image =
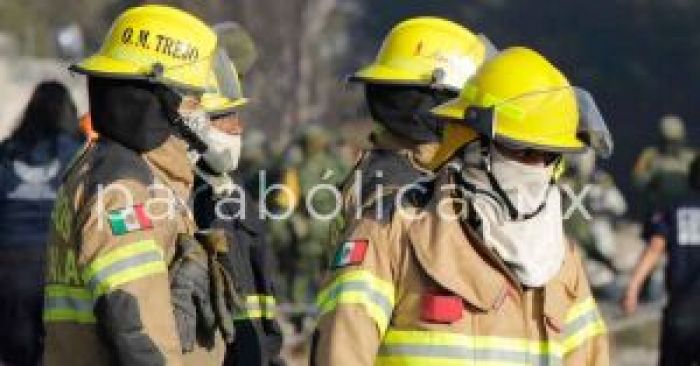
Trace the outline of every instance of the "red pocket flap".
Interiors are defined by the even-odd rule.
[[[458,296],[453,295],[435,294],[430,293],[422,295],[421,310],[421,320],[433,323],[453,323],[461,319],[463,314],[464,306],[462,299]]]

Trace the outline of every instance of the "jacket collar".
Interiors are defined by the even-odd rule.
[[[187,154],[187,143],[175,136],[171,135],[165,142],[158,147],[142,154],[144,158],[152,168],[157,178],[164,184],[174,190],[179,197],[184,199],[188,198],[193,187],[194,176],[193,169]]]
[[[447,289],[462,297],[470,304],[484,311],[498,307],[510,286],[505,276],[491,262],[488,255],[483,255],[486,248],[476,237],[473,232],[466,232],[458,219],[448,189],[440,189],[446,181],[442,182],[436,186],[439,191],[434,200],[429,205],[426,211],[408,228],[408,235],[417,258],[423,268],[431,278]],[[451,218],[441,219],[439,212],[444,212],[443,216]]]
[[[370,137],[374,149],[396,151],[401,154],[406,156],[413,166],[418,170],[428,173],[432,173],[427,166],[432,160],[439,147],[439,143],[417,143],[410,140],[394,134],[387,130],[373,132]]]

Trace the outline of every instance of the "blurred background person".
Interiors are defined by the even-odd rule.
[[[644,148],[635,162],[633,173],[633,186],[642,194],[637,211],[641,214],[642,221],[648,221],[653,213],[666,208],[688,195],[689,190],[687,182],[690,163],[697,154],[696,148],[687,144],[686,137],[686,127],[684,122],[678,115],[666,115],[660,119],[658,126],[658,141],[656,145]],[[663,276],[660,270],[652,274],[644,285],[643,296],[644,300],[659,300],[663,295]]]
[[[570,190],[577,197],[570,197],[563,212],[567,212],[571,215],[564,221],[564,227],[567,237],[581,247],[586,258],[585,265],[593,291],[598,297],[606,299],[617,299],[620,295],[618,280],[621,271],[616,260],[617,253],[616,234],[617,221],[627,212],[627,203],[622,193],[611,174],[596,165],[596,155],[590,151],[579,155],[571,155],[566,157],[566,170],[559,184]],[[570,207],[579,196],[581,200],[579,207]]]
[[[673,366],[696,365],[700,363],[700,349],[695,346],[700,336],[700,315],[697,310],[700,305],[700,232],[700,159],[696,158],[692,161],[687,186],[693,191],[688,197],[673,205],[654,214],[647,226],[645,233],[648,245],[638,262],[629,283],[622,305],[625,312],[630,315],[636,311],[639,295],[643,284],[664,256],[668,255],[665,273],[666,287],[668,294],[668,302],[663,314],[660,365],[665,366]]]
[[[312,304],[320,283],[322,272],[326,265],[326,254],[331,245],[330,240],[330,228],[333,222],[332,214],[340,204],[333,192],[326,189],[319,189],[321,184],[337,187],[345,180],[349,169],[348,165],[341,157],[337,148],[336,137],[331,131],[319,125],[312,124],[305,128],[296,141],[291,144],[285,155],[286,166],[281,175],[281,183],[290,189],[291,196],[280,192],[275,201],[282,211],[289,209],[294,210],[285,220],[272,220],[272,234],[280,261],[281,283],[287,300],[296,304]],[[309,319],[309,311],[302,311],[291,319],[298,330],[304,327],[304,322]]]
[[[667,206],[688,193],[689,189],[687,184],[689,165],[697,153],[695,148],[687,145],[685,122],[677,115],[668,115],[661,118],[658,129],[659,140],[656,146],[646,147],[639,156],[634,166],[633,175],[634,184],[641,191],[643,199],[642,203],[645,216],[659,208]]]
[[[55,81],[45,81],[36,87],[17,128],[8,139],[0,144],[0,284],[0,322],[3,326],[0,337],[0,364],[23,365],[36,365],[41,353],[42,334],[43,272],[46,237],[53,203],[62,174],[80,144],[78,137],[78,120],[76,108],[69,92],[63,84]]]

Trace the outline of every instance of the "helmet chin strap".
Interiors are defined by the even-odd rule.
[[[155,93],[162,105],[167,117],[168,121],[174,126],[177,131],[190,145],[194,149],[199,153],[202,154],[207,151],[207,146],[203,140],[188,126],[183,118],[176,109],[171,108],[172,102],[172,97],[167,94],[171,92],[164,86],[159,85],[155,89]]]
[[[510,219],[514,221],[527,220],[536,216],[544,210],[547,200],[543,200],[537,208],[531,212],[527,213],[521,213],[513,203],[493,173],[491,163],[491,155],[490,148],[492,144],[492,139],[483,136],[480,140],[481,167],[484,171],[494,192],[500,197],[500,201],[504,204],[508,212]],[[551,178],[544,197],[548,197],[551,190],[554,185],[554,178]]]

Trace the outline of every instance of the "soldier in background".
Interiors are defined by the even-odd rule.
[[[282,176],[283,184],[291,190],[293,197],[279,196],[278,203],[284,207],[294,207],[294,212],[288,219],[276,224],[286,226],[286,237],[280,238],[283,243],[283,262],[289,262],[281,267],[288,270],[286,281],[289,299],[296,303],[312,303],[319,284],[321,272],[324,267],[324,257],[329,240],[330,228],[334,212],[340,203],[335,194],[328,189],[321,189],[321,185],[327,185],[326,188],[336,187],[343,181],[348,173],[348,167],[332,148],[333,136],[325,129],[317,125],[311,125],[303,132],[299,144],[290,148],[288,152],[288,159],[290,163]]]
[[[686,145],[686,133],[684,123],[680,117],[673,115],[669,115],[662,118],[659,125],[660,140],[658,145],[645,148],[636,161],[633,172],[633,178],[635,185],[643,192],[644,215],[648,215],[653,209],[667,206],[688,193],[687,180],[689,165],[696,154],[696,150]]]

